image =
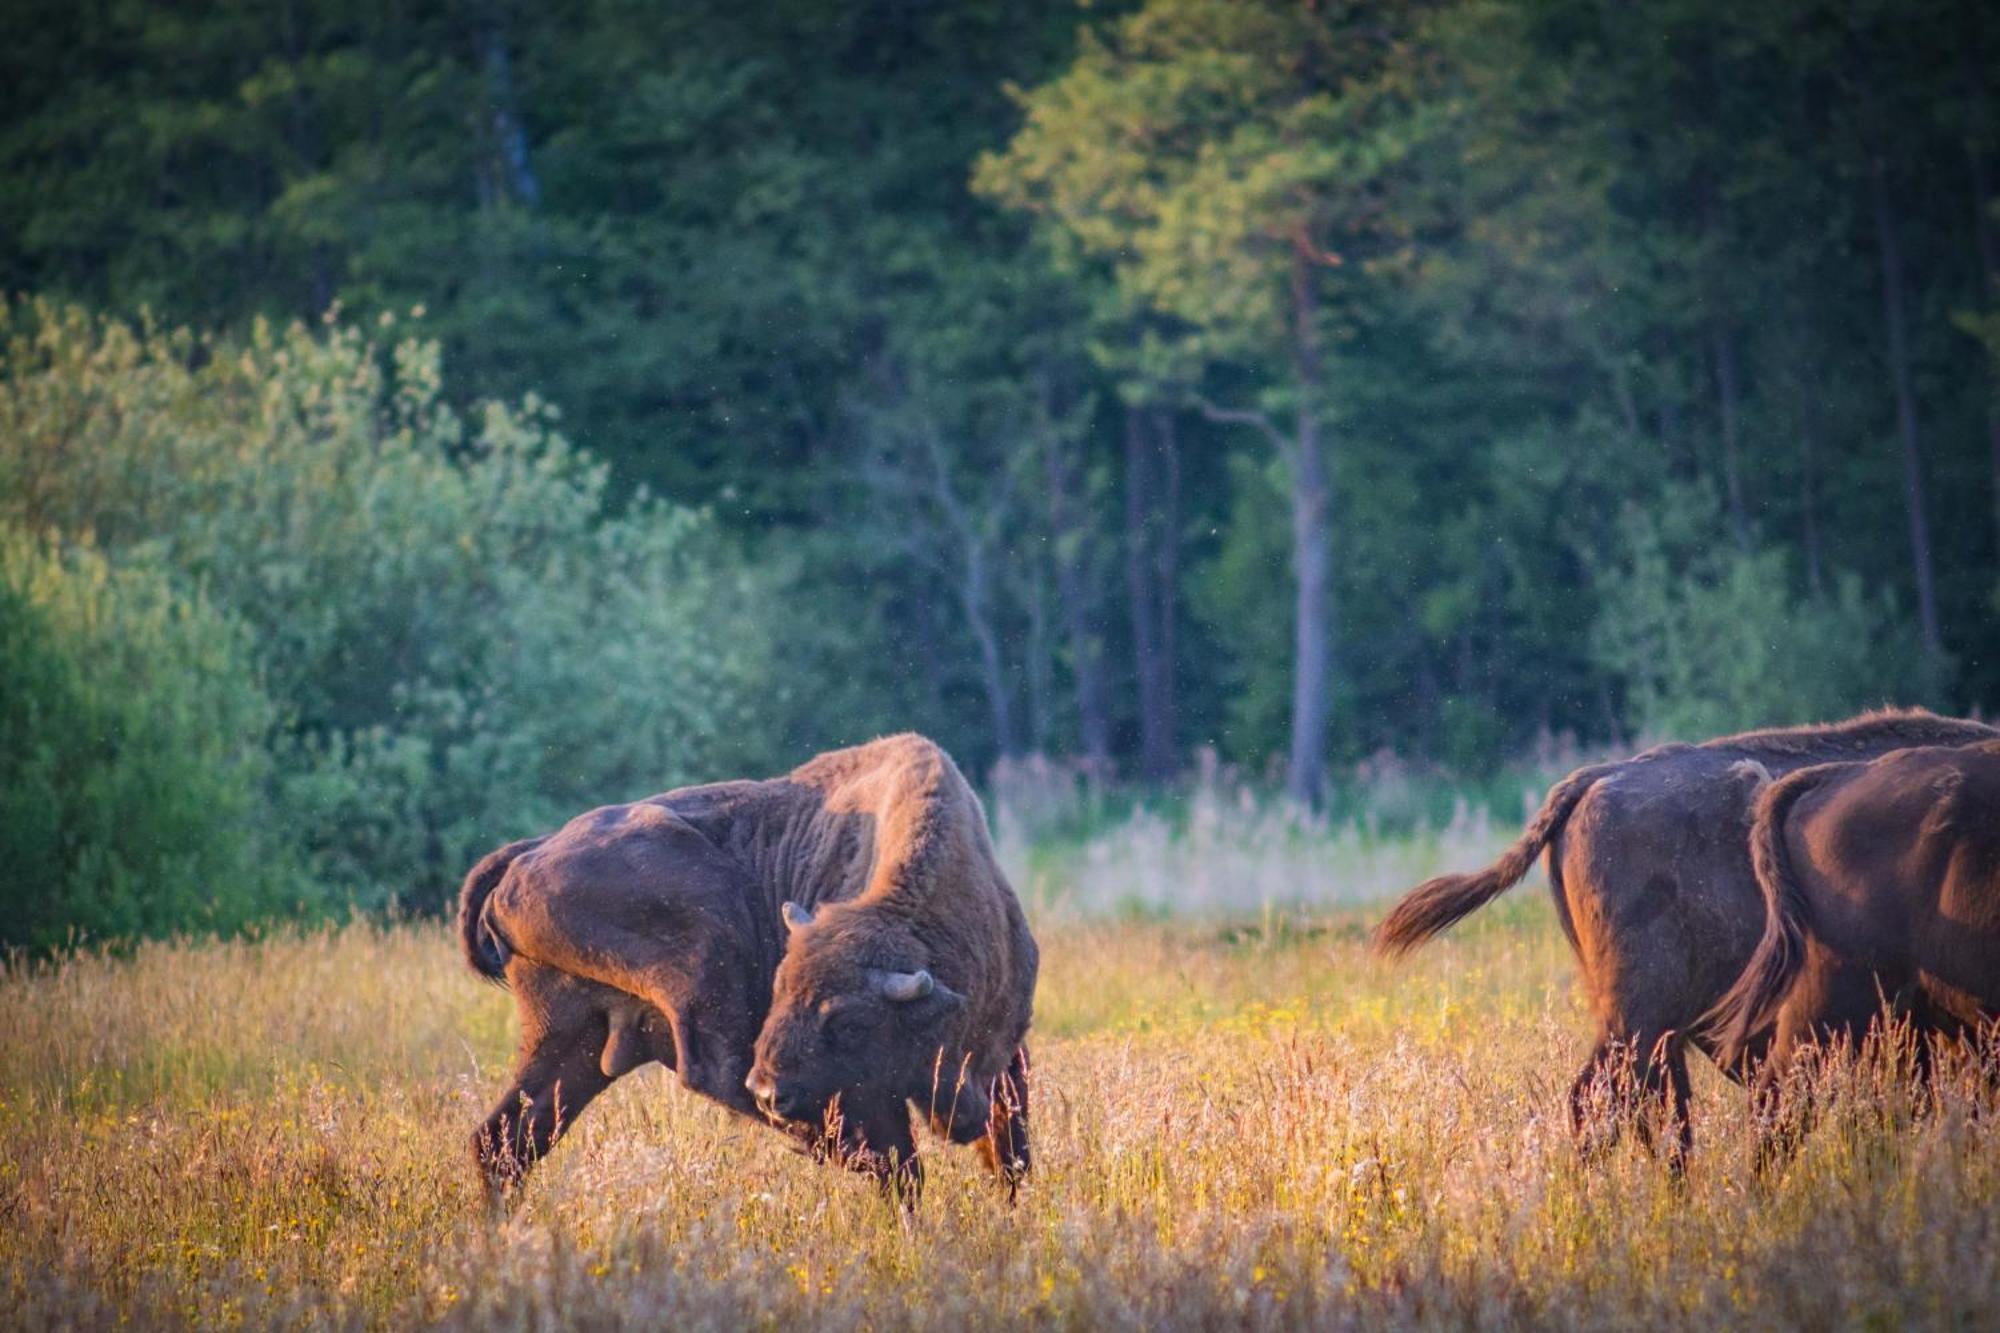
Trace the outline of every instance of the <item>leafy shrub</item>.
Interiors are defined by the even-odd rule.
[[[407,338],[385,349],[351,326],[254,328],[240,343],[166,332],[33,302],[12,307],[0,328],[0,517],[69,534],[93,534],[110,549],[150,542],[173,569],[249,626],[256,666],[278,709],[272,744],[285,830],[325,881],[364,904],[436,905],[479,851],[590,806],[762,762],[757,696],[766,671],[768,591],[730,556],[707,519],[641,495],[613,513],[604,469],[556,433],[554,410],[533,400],[460,414],[444,402],[436,344]]]
[[[244,628],[203,599],[182,594],[156,560],[143,553],[115,563],[96,550],[0,531],[0,944],[43,950],[77,934],[103,939],[185,930],[231,930],[288,905],[283,895],[299,889],[284,847],[267,845],[269,761],[264,749],[275,714],[256,681]]]
[[[1680,488],[1655,507],[1627,509],[1620,520],[1621,551],[1598,575],[1600,610],[1591,635],[1594,657],[1623,683],[1628,719],[1641,734],[1692,739],[1753,727],[1834,719],[1894,696],[1907,703],[1918,685],[1898,669],[1897,647],[1912,640],[1887,601],[1867,595],[1859,579],[1845,573],[1820,597],[1797,593],[1787,556],[1777,549],[1743,550],[1729,543],[1713,494],[1701,488]]]

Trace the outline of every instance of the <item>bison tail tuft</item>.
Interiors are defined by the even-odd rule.
[[[459,895],[458,923],[464,954],[468,964],[474,972],[490,980],[501,981],[512,951],[504,937],[489,919],[485,910],[489,898],[517,857],[540,843],[541,839],[530,839],[509,844],[486,855],[474,866],[465,879]]]
[[[1601,778],[1613,771],[1617,765],[1598,765],[1578,769],[1552,787],[1538,813],[1523,834],[1493,865],[1475,873],[1438,876],[1418,886],[1398,903],[1372,933],[1373,948],[1379,953],[1394,956],[1408,953],[1511,888],[1524,877],[1547,844],[1557,835],[1581,797]]]
[[[1825,780],[1836,765],[1823,765],[1794,773],[1765,788],[1755,805],[1749,846],[1755,876],[1765,901],[1766,917],[1762,936],[1742,974],[1697,1025],[1716,1044],[1715,1057],[1721,1067],[1732,1070],[1741,1063],[1751,1038],[1774,1020],[1804,962],[1806,931],[1810,923],[1809,907],[1792,868],[1787,837],[1788,815],[1798,799]]]
[[[1510,874],[1513,859],[1511,852],[1499,862],[1477,873],[1439,876],[1424,882],[1399,901],[1373,932],[1372,944],[1376,952],[1394,957],[1410,952],[1503,893],[1525,873],[1525,867],[1517,874]]]

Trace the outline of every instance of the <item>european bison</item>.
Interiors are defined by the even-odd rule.
[[[1855,999],[1873,1011],[1886,998],[1914,999],[1928,1029],[1974,1028],[2000,1010],[2000,743],[1902,750],[1866,763],[1829,764],[1800,771],[1770,786],[1757,803],[1750,850],[1766,910],[1763,934],[1745,970],[1709,1017],[1725,1060],[1743,1049],[1751,1034],[1776,1022],[1770,1066],[1780,1072],[1799,1043],[1860,1033],[1821,1021],[1822,997],[1852,964],[1872,972],[1871,984]]]
[[[514,843],[486,856],[461,889],[459,925],[470,966],[514,990],[523,1030],[516,1075],[473,1140],[477,1167],[496,1193],[517,1181],[598,1093],[624,1072],[656,1059],[676,1071],[683,1086],[785,1131],[799,1148],[911,1188],[919,1182],[909,1103],[952,1142],[974,1142],[1011,1195],[1029,1165],[1025,1047],[1039,956],[1016,897],[995,862],[978,799],[944,750],[920,736],[904,735],[821,755],[781,779],[703,785],[581,815],[550,836]]]
[[[1837,724],[1750,732],[1698,744],[1665,744],[1627,760],[1583,767],[1556,783],[1520,840],[1484,871],[1432,878],[1396,905],[1374,934],[1379,951],[1406,953],[1517,884],[1545,848],[1552,895],[1601,1031],[1570,1092],[1571,1116],[1580,1135],[1595,1121],[1594,1107],[1609,1108],[1611,1129],[1649,1102],[1662,1105],[1669,1120],[1669,1161],[1678,1168],[1692,1143],[1685,1045],[1691,1042],[1715,1059],[1715,1042],[1697,1023],[1734,981],[1757,945],[1763,902],[1749,859],[1747,836],[1754,797],[1772,778],[1829,761],[1865,759],[1914,745],[1964,745],[2000,738],[1993,727],[1912,710],[1877,712]],[[1848,977],[1826,996],[1825,1022],[1857,1018],[1854,996],[1871,988]],[[1743,1077],[1739,1061],[1718,1061],[1733,1079]]]

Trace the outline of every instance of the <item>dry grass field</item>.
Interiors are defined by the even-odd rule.
[[[1947,1074],[1937,1111],[1919,1118],[1876,1063],[1829,1074],[1827,1119],[1783,1173],[1754,1176],[1743,1098],[1710,1074],[1697,1085],[1700,1142],[1688,1178],[1676,1185],[1631,1141],[1589,1165],[1572,1153],[1561,1104],[1586,1028],[1551,912],[1528,892],[1401,969],[1366,958],[1358,915],[1268,919],[1249,925],[1042,920],[1045,964],[1035,1027],[1037,1174],[1011,1210],[963,1151],[935,1149],[922,1205],[907,1217],[857,1178],[815,1168],[651,1070],[629,1077],[589,1111],[504,1219],[488,1220],[470,1178],[464,1140],[503,1078],[513,1026],[509,996],[466,975],[443,926],[362,926],[248,942],[152,945],[121,961],[89,956],[0,975],[0,1320],[21,1327],[137,1325],[740,1328],[1554,1326],[1941,1326],[1985,1323],[2000,1306],[2000,1155],[1993,1098],[1970,1069]]]

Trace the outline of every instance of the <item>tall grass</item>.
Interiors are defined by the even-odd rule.
[[[992,805],[999,856],[1018,892],[1046,916],[1241,917],[1288,911],[1321,911],[1378,901],[1445,870],[1487,864],[1516,836],[1521,810],[1533,811],[1548,781],[1539,768],[1474,789],[1413,774],[1391,755],[1379,756],[1342,775],[1324,812],[1303,810],[1217,764],[1208,754],[1185,787],[1168,798],[1141,802],[1094,793],[1078,771],[1037,759],[1003,764],[994,776]]]
[[[0,982],[0,1323],[29,1328],[110,1324],[333,1327],[925,1328],[1006,1324],[1096,1328],[1934,1326],[1981,1323],[2000,1302],[2000,1166],[1991,1080],[1966,1067],[1945,1070],[1933,1113],[1920,1117],[1879,1060],[1823,1074],[1824,1119],[1783,1171],[1753,1175],[1751,1123],[1740,1093],[1706,1074],[1696,1088],[1701,1144],[1680,1185],[1631,1140],[1589,1165],[1571,1151],[1561,1094],[1584,1050],[1567,949],[1539,897],[1526,896],[1397,970],[1367,959],[1352,914],[1295,915],[1279,926],[1042,917],[1045,963],[1034,1040],[1036,1175],[1011,1210],[962,1150],[935,1149],[922,1206],[906,1217],[857,1179],[814,1167],[651,1071],[630,1076],[587,1112],[503,1220],[488,1220],[471,1181],[464,1141],[504,1076],[512,1025],[510,997],[465,975],[441,926],[361,926],[236,944],[149,944],[124,962],[91,957],[6,970]]]

